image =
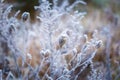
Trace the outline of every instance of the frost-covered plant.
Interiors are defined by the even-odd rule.
[[[65,0],[59,7],[58,4],[58,0],[54,0],[52,4],[50,3],[46,0],[40,0],[41,2],[40,6],[35,6],[35,9],[39,9],[40,13],[36,18],[40,20],[40,24],[32,25],[32,28],[28,20],[29,16],[28,12],[23,13],[22,18],[21,20],[17,20],[16,17],[18,13],[18,11],[14,16],[9,18],[8,16],[11,9],[11,7],[8,7],[3,13],[1,10],[0,17],[1,17],[0,22],[1,22],[0,27],[0,40],[1,40],[5,41],[8,47],[12,54],[13,59],[15,66],[11,65],[14,66],[8,71],[6,79],[8,79],[11,75],[14,80],[16,78],[26,80],[74,80],[72,79],[77,80],[82,78],[81,75],[89,66],[91,63],[96,53],[98,48],[102,45],[102,41],[97,38],[97,31],[95,31],[91,39],[83,32],[84,28],[84,27],[81,26],[80,22],[83,17],[85,13],[84,12],[74,11],[74,9],[73,9],[76,5],[80,3],[85,4],[84,2],[80,0],[76,0],[72,5],[69,5],[68,0]],[[49,5],[54,5],[51,7]],[[16,68],[15,70],[12,68]],[[14,73],[17,72],[16,74]]]
[[[9,18],[9,13],[11,12],[12,8],[12,6],[8,6],[6,9],[6,4],[2,3],[0,3],[0,7],[1,5],[0,9],[1,13],[0,11],[0,47],[1,47],[0,51],[0,55],[1,59],[0,57],[1,63],[0,62],[1,66],[3,74],[4,75],[9,75],[11,68],[14,67],[14,70],[16,70],[16,75],[20,77],[21,73],[20,75],[20,70],[18,65],[17,58],[19,56],[23,56],[21,55],[20,55],[19,50],[16,46],[16,44],[14,40],[15,37],[13,37],[17,34],[16,31],[16,26],[18,22],[17,18],[16,17],[18,14],[18,12],[12,17]],[[10,65],[8,59],[11,58],[12,56],[12,58],[14,62],[13,62],[15,66],[11,66]]]

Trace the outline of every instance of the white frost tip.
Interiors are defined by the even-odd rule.
[[[32,59],[32,57],[30,53],[27,53],[27,57],[30,59]]]
[[[77,54],[75,53],[77,53],[77,49],[75,47],[73,50],[73,53]]]

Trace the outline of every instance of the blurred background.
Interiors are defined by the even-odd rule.
[[[82,6],[84,5],[79,5],[78,9],[80,9],[82,11],[87,11],[89,15],[90,12],[93,12],[97,10],[101,12],[101,13],[105,13],[103,12],[108,9],[110,12],[110,9],[112,13],[119,14],[120,16],[120,9],[119,11],[120,7],[120,0],[82,0],[84,1],[88,4],[86,5]],[[35,18],[35,13],[34,6],[40,5],[39,4],[39,0],[5,0],[5,2],[9,3],[14,5],[15,10],[21,10],[21,12],[25,12],[26,11],[31,13],[31,17],[33,21]],[[59,5],[58,3],[59,6],[64,0],[58,0],[59,1]],[[76,0],[69,0],[70,4],[71,4]],[[53,3],[53,0],[47,0],[51,3]]]

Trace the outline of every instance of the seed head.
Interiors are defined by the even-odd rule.
[[[100,39],[98,42],[97,40],[96,47],[96,48],[100,48],[102,45],[102,41]]]
[[[66,42],[67,40],[67,37],[65,36],[61,36],[59,40],[59,45],[61,49]]]
[[[22,15],[22,20],[24,21],[28,20],[29,14],[29,12],[24,12]]]
[[[9,31],[10,35],[11,34],[16,31],[15,30],[14,24],[10,24]]]

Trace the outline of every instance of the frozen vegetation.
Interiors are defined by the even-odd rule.
[[[68,0],[64,0],[62,4],[58,6],[58,0],[54,0],[52,5],[51,3],[50,3],[46,0],[40,0],[41,5],[35,7],[36,10],[39,11],[39,15],[37,15],[38,23],[37,21],[34,25],[30,23],[30,15],[28,12],[24,12],[21,16],[21,19],[17,19],[17,17],[20,12],[21,11],[17,11],[14,15],[10,15],[12,9],[12,5],[8,5],[3,2],[5,1],[0,1],[0,80],[104,80],[106,79],[104,74],[100,69],[102,68],[98,68],[94,67],[94,63],[93,59],[95,56],[99,48],[101,48],[102,44],[102,40],[98,37],[99,34],[97,30],[94,30],[92,37],[88,37],[88,35],[84,32],[85,30],[83,25],[82,27],[81,21],[84,17],[85,14],[86,16],[86,12],[80,12],[74,9],[78,4],[81,4],[86,5],[86,3],[80,0],[77,0],[71,5],[70,6]],[[109,65],[111,64],[108,64],[108,79],[110,80],[111,78],[109,70]],[[109,42],[107,43],[110,43],[111,37],[108,35]],[[109,55],[108,55],[107,59],[108,61],[109,59]],[[107,44],[108,48],[111,45]],[[107,53],[109,53],[109,50],[107,50]]]

